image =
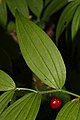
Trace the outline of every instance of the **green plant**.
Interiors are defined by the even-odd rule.
[[[21,53],[26,63],[33,73],[36,78],[40,83],[41,80],[45,90],[36,88],[37,89],[29,88],[25,88],[17,87],[16,83],[13,80],[9,75],[1,70],[0,71],[0,91],[5,91],[4,93],[0,95],[0,120],[35,120],[40,108],[41,102],[43,99],[47,94],[58,97],[62,97],[64,100],[62,101],[66,101],[67,95],[70,95],[75,97],[73,98],[68,100],[68,102],[63,104],[63,106],[59,112],[56,118],[56,120],[72,120],[70,119],[76,120],[74,119],[79,120],[80,118],[80,95],[68,91],[65,84],[66,80],[66,68],[61,54],[57,47],[62,44],[60,42],[59,44],[60,37],[62,34],[64,30],[65,34],[65,41],[67,40],[66,44],[68,48],[69,51],[70,47],[69,49],[70,42],[71,42],[72,52],[71,54],[72,58],[75,51],[74,46],[74,42],[76,38],[76,36],[79,30],[80,20],[79,12],[80,10],[80,0],[45,0],[46,1],[40,0],[39,1],[33,0],[13,0],[15,1],[9,0],[1,0],[0,3],[0,23],[8,32],[12,36],[19,46],[20,49],[19,54]],[[62,14],[61,14],[57,25],[56,32],[56,41],[54,45],[54,43],[51,39],[42,29],[44,29],[46,25],[46,22],[49,21],[51,16],[63,7]],[[9,22],[7,18],[7,6],[14,17],[16,21]],[[18,94],[22,91],[26,91],[19,99],[15,99],[16,94],[20,95]],[[72,23],[70,28],[69,30],[69,25],[71,21],[72,19]],[[31,12],[31,16],[29,16],[29,12]],[[77,25],[75,25],[75,20],[76,22]],[[71,40],[71,41],[68,41],[68,39]],[[11,59],[14,56],[12,55]],[[60,103],[59,107],[62,104]],[[17,33],[17,37],[16,39],[16,35]],[[66,97],[63,96],[66,95]],[[44,98],[47,99],[47,97]],[[5,20],[4,18],[5,15]]]

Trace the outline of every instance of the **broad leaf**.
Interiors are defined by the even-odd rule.
[[[70,101],[63,106],[63,107],[58,114],[56,120],[80,120],[80,100],[79,99],[75,99],[71,101]]]
[[[14,82],[10,76],[6,73],[1,70],[0,71],[0,91],[5,91],[15,89],[15,87],[16,87]]]
[[[26,0],[6,0],[8,6],[13,15],[15,16],[15,11],[16,9],[23,14],[23,15],[28,17],[29,15],[29,13]]]
[[[78,32],[79,29],[80,31],[80,7],[79,5],[74,15],[72,23],[72,39],[73,41],[76,36]]]
[[[66,27],[72,19],[73,16],[76,9],[79,4],[79,1],[78,3],[79,0],[75,0],[77,1],[72,1],[64,10],[62,13],[58,22],[56,33],[56,39],[58,43],[58,40],[60,36]]]
[[[68,0],[52,0],[52,1],[48,6],[45,11],[43,15],[43,18],[41,18],[45,21],[48,21],[49,17],[60,9],[68,3]]]
[[[14,92],[15,91],[8,91],[4,93],[0,96],[0,114],[1,114],[8,104],[11,100],[13,96]]]
[[[17,34],[19,42],[19,45],[23,56],[27,64],[33,72],[34,73],[35,73],[37,77],[43,81],[44,83],[53,88],[62,88],[63,84],[64,85],[66,77],[66,73],[65,66],[60,53],[55,45],[49,37],[42,29],[32,22],[26,18],[21,15],[20,13],[16,13],[16,26]]]
[[[5,26],[7,22],[7,10],[5,0],[1,0],[0,3],[0,24],[3,26]],[[4,20],[4,18],[5,18],[5,19]]]
[[[29,7],[34,14],[38,17],[39,17],[42,11],[43,7],[43,0],[28,0],[28,3]]]
[[[10,106],[1,114],[0,119],[1,120],[35,120],[36,117],[39,110],[40,105],[41,101],[41,96],[38,94],[30,93],[26,95],[25,96],[18,100]]]

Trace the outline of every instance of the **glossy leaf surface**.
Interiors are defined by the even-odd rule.
[[[10,76],[6,73],[4,71],[0,70],[0,91],[5,91],[15,89],[15,87],[16,87],[14,82]]]
[[[19,45],[23,56],[27,64],[33,72],[34,73],[38,76],[38,78],[42,80],[44,83],[53,88],[62,88],[63,84],[64,85],[66,77],[66,73],[65,66],[60,53],[55,45],[45,32],[39,27],[35,24],[26,18],[21,15],[21,14],[17,12],[16,15],[16,24],[17,34],[19,42]]]
[[[75,99],[71,101],[70,101],[63,106],[63,107],[58,114],[56,120],[80,120],[80,100],[79,99]]]
[[[58,41],[59,38],[62,33],[72,19],[72,18],[79,3],[78,1],[80,0],[75,0],[77,1],[72,1],[64,10],[62,13],[58,22],[56,33],[56,40]]]
[[[80,7],[79,5],[74,15],[72,23],[72,40],[75,38],[78,32],[79,29],[80,31]]]
[[[35,120],[36,117],[39,110],[41,100],[41,96],[38,94],[31,93],[29,94],[28,94],[22,97],[22,98],[18,100],[10,106],[1,114],[0,119],[1,120]]]
[[[6,92],[1,95],[0,96],[0,114],[1,114],[8,104],[11,100],[14,93],[14,91],[8,91]]]
[[[43,0],[28,0],[28,3],[29,7],[34,14],[38,17],[39,17],[43,8]]]
[[[28,17],[29,15],[29,13],[26,0],[6,0],[8,6],[13,15],[15,16],[15,11],[16,9],[23,14],[23,15]]]
[[[0,3],[0,24],[3,26],[5,26],[7,22],[7,10],[5,0],[1,0]],[[5,18],[5,19],[4,20],[4,18]]]

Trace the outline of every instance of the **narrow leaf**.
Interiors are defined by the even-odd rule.
[[[80,120],[80,100],[79,99],[75,99],[71,101],[70,101],[63,106],[63,107],[58,114],[56,118],[56,120]]]
[[[8,91],[4,93],[0,96],[0,114],[1,114],[8,104],[11,100],[13,96],[14,92],[15,91]]]
[[[1,120],[35,120],[36,117],[39,110],[40,105],[41,101],[41,96],[38,94],[30,93],[26,95],[25,96],[18,100],[10,106],[1,114],[0,119]]]
[[[0,3],[0,24],[3,26],[5,26],[7,22],[7,10],[5,0],[1,0]],[[5,18],[5,19],[4,20],[4,18]]]
[[[72,19],[72,18],[77,7],[79,3],[78,0],[74,1],[73,1],[68,5],[67,6],[62,13],[58,22],[56,33],[56,37],[57,43],[60,36],[66,27]]]
[[[16,9],[23,14],[23,15],[28,17],[29,15],[29,13],[26,0],[6,0],[8,6],[13,15],[15,16],[15,11]]]
[[[38,17],[40,17],[41,11],[42,13],[43,5],[43,0],[28,0],[28,3],[29,7],[34,14]]]
[[[45,21],[48,21],[49,17],[60,9],[68,3],[68,0],[53,0],[48,6],[45,11],[43,15],[43,18],[41,18]]]
[[[6,73],[1,70],[0,71],[0,91],[5,91],[15,89],[15,84],[11,77]]]
[[[43,81],[43,82],[51,87],[56,88],[62,88],[63,84],[64,85],[66,77],[66,72],[64,63],[60,54],[57,48],[50,38],[48,36],[42,29],[32,22],[26,18],[21,15],[20,13],[16,13],[16,24],[17,34],[19,41],[19,45],[23,56],[27,64],[33,72],[34,73],[35,73],[37,77]]]
[[[80,31],[80,7],[79,5],[74,15],[72,23],[72,39],[73,41],[78,32],[79,29]]]

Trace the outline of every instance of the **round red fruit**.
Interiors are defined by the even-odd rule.
[[[60,107],[62,103],[61,99],[57,98],[52,98],[50,101],[50,107],[53,109],[59,108]]]

